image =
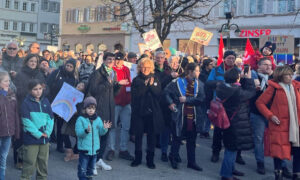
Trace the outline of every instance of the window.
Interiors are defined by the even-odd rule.
[[[78,11],[78,22],[81,23],[83,22],[83,11],[84,10],[80,9]]]
[[[66,22],[71,22],[71,10],[67,10],[66,13]]]
[[[32,32],[34,31],[34,24],[32,22],[30,25],[29,31]]]
[[[56,13],[60,13],[60,3],[56,3]]]
[[[9,22],[8,21],[4,21],[4,30],[8,30],[9,28]]]
[[[49,7],[49,3],[48,0],[42,0],[41,7],[42,10],[47,11],[48,11]]]
[[[13,22],[13,30],[16,31],[17,31],[17,24],[18,26],[17,22]]]
[[[231,13],[236,14],[237,4],[237,0],[225,0],[224,3],[224,14],[227,12],[233,12]]]
[[[31,12],[35,12],[35,3],[32,3],[31,6]]]
[[[41,23],[40,26],[40,33],[47,33],[47,23]]]
[[[118,21],[120,18],[119,14],[120,16],[120,6],[114,6],[113,9],[113,16],[112,21]]]
[[[10,0],[5,0],[5,8],[10,8]]]
[[[96,16],[96,20],[99,22],[102,21],[106,21],[106,16],[107,18],[106,13],[106,7],[105,6],[101,6],[97,8]]]
[[[26,23],[22,23],[21,27],[21,31],[26,31]]]
[[[278,11],[279,13],[283,13],[294,12],[295,10],[295,0],[278,0]]]
[[[84,22],[88,22],[89,18],[89,8],[84,8]]]
[[[27,11],[27,3],[25,2],[23,2],[23,11]]]
[[[18,1],[14,1],[14,9],[17,10],[19,9],[19,2]]]
[[[52,12],[56,12],[57,11],[56,8],[56,3],[54,2],[50,2],[49,5],[49,11]]]
[[[264,1],[260,0],[250,0],[250,14],[262,14],[263,12]]]
[[[95,21],[95,17],[96,9],[94,8],[90,8],[89,21],[90,22],[94,22]]]

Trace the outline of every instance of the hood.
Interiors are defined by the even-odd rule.
[[[230,98],[239,88],[239,86],[234,84],[230,84],[222,82],[221,82],[217,84],[216,92],[216,96],[221,99],[221,100]]]

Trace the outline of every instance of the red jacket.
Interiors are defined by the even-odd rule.
[[[271,80],[268,80],[269,85],[265,92],[257,99],[256,104],[257,108],[266,119],[269,120],[269,132],[270,140],[269,145],[271,153],[271,157],[276,157],[280,159],[291,159],[291,145],[289,141],[289,120],[290,122],[289,116],[288,101],[284,89],[277,83]],[[300,83],[296,81],[293,81],[292,84],[293,85],[296,97],[298,120],[300,125]],[[281,124],[277,125],[270,119],[273,115],[277,116]],[[270,110],[265,106],[271,101],[274,91],[276,88],[276,93],[273,100]]]
[[[131,96],[130,92],[126,91],[126,87],[128,89],[130,89],[131,85],[130,71],[129,68],[123,65],[121,68],[118,68],[114,66],[113,68],[115,71],[117,75],[117,81],[123,80],[124,79],[128,79],[129,83],[128,85],[124,86],[121,87],[119,94],[115,96],[115,103],[116,105],[125,106],[129,104],[130,104],[131,100]]]

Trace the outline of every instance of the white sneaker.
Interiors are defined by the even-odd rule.
[[[93,174],[94,176],[98,175],[96,166],[93,170]]]
[[[104,162],[102,159],[99,159],[99,160],[96,164],[97,167],[107,171],[112,170],[112,167]]]

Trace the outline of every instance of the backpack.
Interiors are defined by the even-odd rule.
[[[230,119],[229,121],[229,119],[226,112],[224,107],[223,104],[227,99],[222,100],[216,97],[216,98],[211,101],[210,104],[210,108],[207,113],[208,115],[208,117],[212,123],[212,124],[221,129],[226,129],[230,127],[230,120],[236,115],[237,111],[234,112]]]

